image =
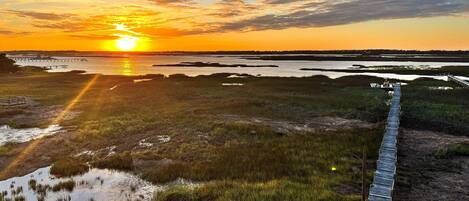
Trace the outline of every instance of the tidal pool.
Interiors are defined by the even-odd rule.
[[[0,147],[8,142],[16,142],[20,143],[43,137],[55,134],[62,128],[58,125],[51,125],[46,128],[43,129],[39,128],[29,128],[19,129],[11,128],[11,127],[7,125],[2,125],[4,126],[0,126]]]
[[[0,193],[6,194],[4,198],[9,198],[13,200],[18,197],[22,197],[26,200],[79,200],[87,201],[91,200],[100,201],[115,200],[113,201],[126,200],[151,200],[157,187],[149,182],[143,180],[129,173],[104,169],[92,169],[88,172],[82,175],[65,178],[57,178],[50,174],[50,166],[37,170],[24,176],[11,178],[0,182]],[[64,189],[58,190],[54,190],[54,186],[61,182],[73,181],[75,185],[72,191]]]

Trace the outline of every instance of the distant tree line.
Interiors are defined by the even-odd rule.
[[[19,68],[16,64],[15,66],[15,61],[6,57],[6,54],[0,54],[0,73],[13,73],[19,71]]]
[[[363,50],[300,50],[278,51],[169,51],[147,52],[127,52],[124,54],[135,55],[161,55],[184,54],[202,54],[200,55],[209,54],[241,55],[258,54],[348,54],[365,55],[398,54],[429,55],[451,56],[464,57],[469,57],[469,50],[456,50],[452,51],[444,50],[427,50],[423,51],[419,50],[407,50],[385,49],[365,49]],[[105,54],[106,55],[110,54],[114,54],[118,55],[122,53],[118,52],[112,53],[111,52],[99,51],[76,51],[72,50],[54,51],[23,50],[19,51],[9,51],[6,53],[13,54],[38,54],[51,56],[70,55],[76,56],[83,55]]]

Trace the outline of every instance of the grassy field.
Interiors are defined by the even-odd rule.
[[[401,121],[403,126],[408,128],[432,130],[443,132],[455,135],[469,135],[469,110],[467,110],[469,103],[469,96],[468,89],[461,88],[457,85],[451,82],[447,82],[428,79],[418,79],[403,88],[403,98],[402,109],[403,113]],[[440,86],[453,87],[455,90],[432,90],[428,87],[438,87]]]
[[[59,105],[64,109],[85,87],[89,89],[73,103],[72,112],[79,112],[74,118],[64,119],[59,123],[68,131],[66,135],[60,135],[46,139],[56,152],[49,153],[47,148],[38,148],[39,154],[50,156],[54,174],[67,176],[87,171],[83,164],[88,161],[94,167],[132,171],[149,181],[162,184],[180,178],[189,179],[204,184],[194,188],[175,187],[163,192],[156,192],[155,200],[161,201],[186,200],[360,200],[360,186],[362,149],[366,148],[371,166],[367,173],[367,181],[371,179],[372,167],[383,132],[383,120],[387,117],[386,94],[382,91],[368,88],[370,82],[382,82],[379,78],[360,76],[345,77],[333,80],[322,76],[302,78],[226,78],[225,74],[190,78],[183,76],[173,76],[167,79],[157,75],[139,77],[82,75],[75,73],[20,72],[15,74],[0,75],[0,96],[27,96],[39,104],[33,107],[1,109],[0,114],[0,124],[20,125],[24,127],[42,125],[52,122],[54,118],[23,123],[5,120],[16,114],[33,113],[35,109]],[[465,90],[437,91],[428,89],[428,85],[440,86],[447,83],[429,80],[416,80],[403,88],[403,125],[412,128],[428,128],[462,134],[461,129],[467,129],[467,114],[461,109],[469,104],[460,97],[465,97]],[[356,125],[343,126],[334,121],[329,126],[315,125],[316,121],[326,117],[362,120]],[[20,153],[14,145],[0,147],[0,158],[8,161]],[[79,152],[88,150],[95,151],[95,155],[75,156]],[[225,82],[243,83],[243,86],[221,86]],[[151,147],[140,147],[142,140],[153,143]],[[150,81],[134,83],[133,79],[154,78]],[[171,139],[168,143],[159,141],[160,136],[167,136]],[[108,151],[113,145],[115,154],[107,157]],[[306,127],[313,129],[295,129]]]

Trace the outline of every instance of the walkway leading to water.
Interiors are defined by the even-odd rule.
[[[371,201],[392,201],[392,195],[394,187],[396,174],[397,152],[397,139],[399,127],[400,119],[400,108],[401,88],[398,84],[394,86],[394,94],[391,100],[391,104],[390,109],[387,120],[385,131],[379,152],[379,157],[377,161],[377,168],[374,174],[374,178],[370,188],[368,200]]]
[[[458,78],[452,75],[448,75],[448,79],[453,81],[463,86],[464,87],[469,88],[469,82]]]

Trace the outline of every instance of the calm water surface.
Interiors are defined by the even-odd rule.
[[[270,76],[295,77],[300,77],[316,75],[324,75],[335,78],[351,74],[346,73],[311,71],[301,71],[300,68],[346,69],[355,64],[370,66],[379,65],[407,65],[431,67],[439,67],[447,65],[469,65],[469,63],[419,62],[382,62],[360,61],[276,61],[248,60],[244,59],[239,56],[213,56],[209,55],[197,56],[184,55],[178,56],[167,56],[159,55],[153,56],[131,55],[123,57],[83,57],[88,60],[85,62],[46,62],[42,61],[30,62],[17,62],[21,65],[49,66],[54,65],[67,65],[67,68],[55,68],[50,71],[56,71],[84,70],[88,73],[99,73],[109,75],[131,75],[162,74],[167,75],[179,73],[191,76],[206,75],[225,72],[232,73],[245,73],[253,75]],[[196,67],[153,67],[152,65],[176,64],[182,62],[215,62],[225,64],[273,65],[280,66],[277,68],[242,68]],[[362,73],[366,75],[376,75],[380,77],[397,78],[405,80],[410,80],[423,76],[367,73]],[[426,77],[444,78],[440,76],[424,76]],[[65,57],[55,57],[60,59]]]

